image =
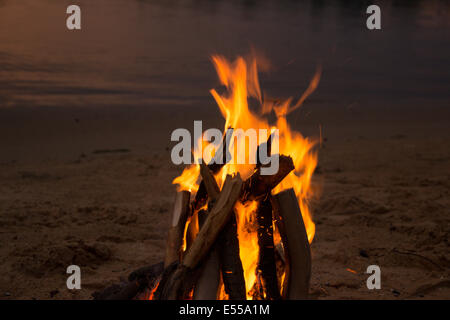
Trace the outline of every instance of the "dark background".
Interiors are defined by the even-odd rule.
[[[109,143],[113,147],[134,144],[133,148],[166,147],[170,131],[180,126],[191,126],[193,120],[202,118],[209,124],[222,127],[222,119],[208,90],[218,84],[209,56],[216,52],[232,59],[237,55],[244,55],[254,49],[271,62],[270,72],[261,75],[261,86],[267,97],[299,97],[306,88],[318,64],[323,65],[323,75],[318,89],[290,119],[296,125],[304,125],[307,133],[315,133],[319,122],[344,128],[347,120],[356,123],[374,120],[381,126],[403,121],[410,123],[428,121],[441,128],[448,113],[450,74],[450,4],[446,1],[287,1],[155,1],[133,0],[96,1],[0,0],[0,141],[4,147],[1,158],[11,160],[29,157],[31,153],[51,157],[76,154]],[[65,25],[66,7],[70,4],[79,4],[82,11],[82,31],[68,31]],[[370,31],[366,28],[366,7],[374,2],[381,7],[382,30]],[[69,141],[74,150],[57,151]],[[103,130],[108,139],[98,138]],[[315,127],[311,132],[305,124]],[[39,144],[39,153],[34,147]]]

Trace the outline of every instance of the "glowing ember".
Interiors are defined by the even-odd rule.
[[[227,88],[226,94],[219,94],[214,88],[210,91],[217,103],[221,112],[225,119],[224,132],[227,128],[242,129],[265,129],[269,131],[276,127],[279,131],[278,143],[280,154],[288,155],[292,157],[295,168],[272,192],[277,193],[286,189],[293,188],[298,200],[307,232],[309,243],[313,240],[315,229],[308,203],[312,195],[311,184],[311,179],[317,163],[317,155],[313,148],[316,142],[303,137],[300,133],[291,129],[287,122],[286,117],[290,112],[300,107],[303,102],[316,88],[320,79],[320,68],[315,74],[308,88],[296,104],[292,104],[292,98],[285,101],[269,102],[263,100],[258,80],[256,58],[249,62],[240,56],[232,63],[220,56],[213,56],[212,60],[217,71],[220,82]],[[248,299],[252,299],[252,290],[258,287],[258,276],[256,270],[258,262],[258,248],[257,225],[255,211],[258,203],[250,201],[244,204],[238,202],[235,207],[241,260],[243,265],[245,282]],[[239,155],[245,155],[245,160],[257,152],[257,147],[232,139],[230,149],[232,161],[224,166],[215,177],[219,186],[223,184],[226,175],[238,172],[245,179],[252,174],[255,168],[254,164],[234,164],[238,162],[233,160]],[[200,171],[198,165],[191,165],[178,177],[174,179],[173,183],[178,185],[179,190],[196,191],[199,186]],[[259,102],[260,111],[256,113],[249,110],[248,98],[254,98]],[[276,117],[276,121],[272,127],[265,117],[273,111]],[[201,152],[193,149],[194,159],[202,158]],[[274,236],[275,246],[281,241],[279,236],[275,231]],[[219,297],[224,298],[223,288],[221,288]],[[258,144],[265,143],[265,141],[258,141]]]

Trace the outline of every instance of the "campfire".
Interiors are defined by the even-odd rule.
[[[320,77],[320,69],[316,73],[305,92],[295,104],[291,98],[285,101],[264,99],[259,86],[256,58],[247,61],[241,56],[231,63],[221,56],[213,56],[212,59],[220,81],[226,90],[221,94],[214,89],[210,91],[225,119],[224,131],[230,133],[237,129],[265,129],[272,134],[277,128],[277,136],[271,134],[256,145],[245,144],[245,136],[235,136],[228,142],[226,133],[217,149],[224,162],[205,161],[201,150],[196,149],[192,151],[194,159],[203,159],[187,167],[173,182],[177,189],[167,242],[165,262],[137,270],[129,276],[128,282],[108,288],[95,295],[96,299],[228,299],[232,300],[293,299],[305,299],[308,295],[311,267],[310,244],[314,237],[315,229],[308,203],[312,196],[311,179],[317,163],[316,142],[303,137],[300,133],[291,129],[287,121],[287,114],[301,106],[303,102],[317,87]],[[271,155],[274,143],[279,151],[279,167],[276,173],[267,176],[260,172],[268,165],[261,162],[257,152],[262,147]],[[248,159],[255,154],[256,163],[236,164],[235,157],[244,157]],[[251,111],[249,100],[256,101],[259,111]],[[272,126],[267,118],[275,114],[276,120]],[[197,142],[206,148],[209,142]]]

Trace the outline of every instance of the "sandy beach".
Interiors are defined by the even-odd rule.
[[[175,127],[192,127],[192,120],[204,117],[207,123],[220,125],[222,120],[216,111],[192,111],[189,118],[179,113],[126,108],[114,110],[52,109],[36,112],[33,118],[26,117],[26,111],[2,110],[2,146],[0,200],[1,223],[0,242],[0,299],[90,299],[93,292],[118,281],[137,268],[162,261],[175,188],[170,182],[183,170],[170,162],[170,133]],[[293,125],[310,136],[318,135],[317,123],[323,123],[326,141],[319,153],[319,165],[314,176],[315,197],[312,201],[313,216],[317,229],[312,245],[313,268],[310,295],[312,299],[446,299],[450,296],[449,281],[449,227],[450,135],[447,110],[435,110],[430,118],[428,110],[391,113],[373,110],[360,114],[343,110],[326,110],[312,107],[301,112]],[[82,290],[66,289],[66,267],[71,264],[80,265],[82,272]],[[381,266],[382,290],[367,290],[365,269],[372,264]],[[13,130],[21,123],[20,130]]]

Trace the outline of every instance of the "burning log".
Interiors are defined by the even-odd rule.
[[[224,285],[225,291],[228,295],[229,300],[246,300],[246,292],[244,274],[242,264],[239,253],[239,241],[237,235],[237,228],[235,215],[233,211],[233,214],[229,221],[224,228],[223,233],[220,234],[218,241],[219,257],[221,264],[222,278]]]
[[[280,299],[280,292],[278,286],[278,282],[274,248],[272,213],[272,207],[268,193],[265,198],[259,202],[257,212],[257,218],[259,226],[258,233],[259,254],[258,267],[262,280],[263,285],[266,294],[266,298],[271,300],[276,299]]]
[[[306,231],[297,199],[293,189],[287,189],[273,196],[273,201],[274,212],[279,215],[278,224],[283,243],[285,247],[286,263],[286,273],[284,287],[284,294],[283,298],[290,299],[306,299],[308,295],[309,286],[311,271],[311,257],[310,248]]]
[[[212,300],[217,299],[218,292],[220,283],[220,266],[218,252],[216,243],[205,260],[202,267],[197,283],[195,287],[194,296],[193,295],[194,300]],[[201,210],[198,212],[199,224],[199,228],[201,228],[206,218],[207,213],[205,210]]]
[[[241,191],[242,181],[239,174],[233,177],[229,175],[227,176],[222,190],[220,193],[216,203],[208,215],[204,224],[193,244],[183,260],[183,264],[191,269],[195,267],[210,248],[221,230],[227,222],[232,214],[234,205],[238,198]]]
[[[172,217],[172,223],[168,233],[165,261],[164,262],[164,266],[166,267],[175,261],[179,261],[180,257],[183,239],[184,235],[185,225],[189,214],[190,196],[190,192],[186,191],[180,191],[182,192],[177,192],[175,200],[173,212]]]
[[[258,232],[259,257],[258,262],[258,271],[261,277],[260,291],[264,288],[265,292],[265,297],[268,299],[280,299],[280,292],[278,286],[278,279],[274,247],[272,215],[272,206],[269,198],[270,194],[270,190],[268,190],[263,199],[259,202],[256,214],[259,227]],[[262,165],[261,161],[259,157],[260,153],[260,149],[265,151],[267,155],[271,155],[272,133],[265,143],[259,145],[257,149],[256,156],[257,162],[256,167],[257,173]],[[291,166],[282,155],[284,169],[280,173],[286,175],[291,171],[287,169]],[[273,180],[273,183],[269,186],[275,187],[285,176],[281,176],[278,178]],[[249,185],[257,181],[254,175],[252,183],[249,179]],[[261,297],[264,293],[263,291]]]
[[[210,250],[217,238],[220,232],[226,224],[232,214],[234,206],[240,195],[242,186],[242,180],[239,174],[233,177],[227,176],[222,190],[216,203],[207,217],[202,227],[192,245],[188,250],[181,264],[164,274],[158,288],[156,296],[160,299],[176,299],[183,294],[184,289],[183,284],[193,273],[195,269],[203,260]]]
[[[213,174],[217,174],[222,168],[226,163],[227,153],[229,152],[227,148],[229,144],[229,139],[233,136],[229,132],[235,130],[229,127],[223,136],[222,140],[221,145],[218,149],[221,154],[217,155],[222,157],[222,163],[212,163],[208,164],[208,168],[212,171]],[[207,189],[203,180],[202,180],[197,191],[195,198],[192,205],[193,210],[198,210],[205,205],[208,197]]]
[[[201,163],[200,166],[200,173],[202,177],[202,182],[204,183],[208,197],[214,201],[217,201],[218,197],[219,197],[220,191],[219,187],[210,169],[203,163]]]
[[[270,191],[275,187],[295,168],[291,157],[279,155],[279,169],[275,175],[261,175],[260,169],[262,164],[258,163],[256,170],[245,182],[243,188],[243,193],[241,196],[241,201],[264,198],[258,204],[257,216],[259,227],[258,235],[259,253],[258,271],[260,272],[262,282],[262,286],[265,290],[267,299],[280,299],[280,291],[279,291],[274,249],[272,215],[272,206],[269,197]],[[266,146],[268,150],[270,147],[270,136]]]
[[[186,228],[185,237],[185,244],[184,250],[181,254],[181,257],[180,262],[183,258],[183,256],[186,252],[192,245],[193,241],[194,241],[199,229],[198,220],[198,212],[197,212],[192,209],[191,213],[190,211],[190,216],[187,220],[185,228]]]
[[[256,159],[256,169],[262,166],[262,163],[260,157],[260,150],[263,150],[263,154],[265,150],[265,154],[268,156],[272,155],[271,154],[272,140],[272,134],[271,134],[265,143],[261,143],[257,148],[255,157]]]
[[[220,266],[219,259],[218,250],[214,249],[209,254],[205,262],[202,270],[199,276],[195,289],[194,296],[194,300],[216,300],[220,283]]]
[[[227,293],[230,300],[244,300],[246,296],[245,282],[242,264],[239,254],[239,243],[237,235],[237,229],[235,213],[233,209],[233,214],[228,222],[225,226],[223,231],[219,236],[215,249],[218,253],[219,257],[223,283],[224,283],[225,292]],[[202,164],[201,163],[200,170],[208,195],[211,200],[216,201],[219,196],[219,187],[211,172],[206,165]]]
[[[194,297],[195,300],[212,300],[217,298],[218,291],[220,283],[220,266],[218,250],[216,242],[211,250],[208,256],[203,264],[201,272],[195,288]],[[220,191],[215,180],[207,166],[202,163],[200,169],[203,180],[201,180],[206,191],[205,196],[213,195],[215,201],[210,201],[209,205],[211,205],[216,201]],[[199,227],[201,228],[207,216],[207,212],[203,210],[198,211]]]
[[[258,199],[264,196],[269,192],[276,186],[295,168],[293,162],[292,158],[288,156],[280,155],[279,158],[279,169],[276,174],[272,175],[261,175],[261,170],[259,166],[252,175],[245,181],[243,187],[243,191],[240,200],[243,202],[250,200]]]
[[[285,287],[284,285],[286,273],[286,259],[284,249],[282,242],[283,241],[281,241],[276,244],[274,252],[275,254],[275,261],[277,273],[278,287],[280,290],[280,298],[284,297],[286,296],[285,291]],[[275,226],[278,224],[275,220]],[[277,231],[279,233],[278,228]],[[274,231],[275,233],[275,228]]]

